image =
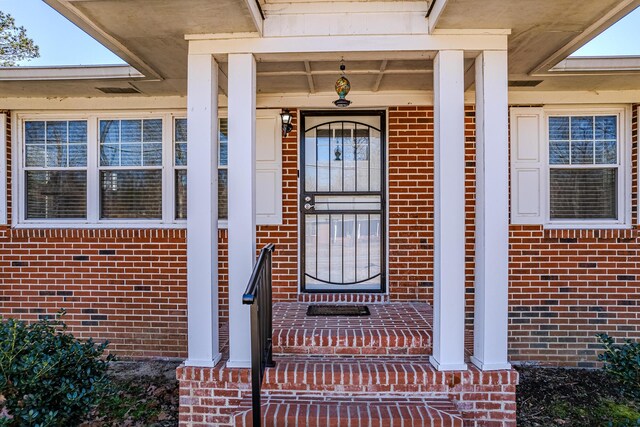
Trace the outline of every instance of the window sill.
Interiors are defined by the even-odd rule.
[[[187,225],[186,221],[173,223],[151,222],[104,222],[100,223],[78,222],[59,222],[25,222],[13,225],[13,229],[186,229]],[[219,220],[218,225],[218,229],[228,229],[228,220]]]

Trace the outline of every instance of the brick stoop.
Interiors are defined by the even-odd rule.
[[[362,425],[411,426],[514,427],[516,418],[515,390],[519,375],[513,370],[483,372],[472,365],[465,371],[440,372],[434,369],[427,357],[431,353],[432,309],[427,303],[367,303],[372,315],[361,317],[309,317],[305,316],[308,303],[275,303],[273,315],[275,368],[266,368],[262,388],[262,415],[265,426],[358,426]],[[215,368],[179,367],[177,373],[180,384],[180,426],[251,426],[251,385],[249,369],[227,368],[223,360]]]
[[[463,419],[451,401],[444,399],[428,399],[392,396],[377,397],[323,396],[304,396],[271,394],[264,397],[262,404],[262,424],[266,427],[272,426],[341,427],[368,427],[387,426],[418,427],[422,426],[441,427],[463,427]],[[248,409],[235,415],[234,420],[236,427],[253,427],[252,410]]]
[[[344,355],[378,356],[399,355],[428,355],[432,353],[431,325],[433,316],[431,308],[428,304],[418,303],[368,304],[372,316],[352,317],[309,317],[305,315],[308,305],[304,303],[275,303],[273,312],[274,348],[275,355],[294,354],[325,355],[329,354]]]

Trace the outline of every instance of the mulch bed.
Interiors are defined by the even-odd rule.
[[[111,364],[109,375],[112,381],[109,392],[101,400],[98,405],[87,418],[89,420],[81,427],[115,426],[122,427],[172,427],[178,425],[178,407],[179,399],[178,384],[175,371],[180,362],[174,361],[118,361]]]
[[[624,395],[620,386],[609,374],[599,369],[582,369],[550,368],[535,366],[517,366],[520,376],[520,384],[517,389],[517,427],[551,427],[555,426],[570,427],[615,427],[640,426],[640,403]]]

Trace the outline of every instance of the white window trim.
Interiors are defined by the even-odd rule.
[[[7,113],[0,113],[0,188],[0,225],[6,225],[8,218],[7,184],[7,157],[6,155],[7,141],[6,137],[7,133]]]
[[[582,105],[578,106],[544,106],[543,124],[542,159],[543,170],[542,177],[542,188],[544,188],[544,228],[549,229],[626,229],[631,227],[632,173],[631,169],[632,129],[632,109],[628,106],[613,106]],[[589,219],[577,220],[551,220],[550,215],[550,189],[549,176],[551,168],[549,162],[549,132],[548,125],[550,116],[590,116],[593,115],[618,115],[618,134],[619,142],[618,159],[620,172],[618,182],[618,220]]]
[[[174,118],[186,118],[186,112],[173,110],[115,112],[111,110],[96,110],[82,113],[63,111],[58,112],[46,111],[30,111],[26,112],[16,111],[12,113],[12,152],[14,156],[12,171],[12,191],[15,196],[12,205],[12,227],[19,229],[31,229],[90,228],[94,229],[131,228],[147,229],[151,228],[186,229],[186,220],[175,220],[174,149]],[[99,137],[98,132],[99,120],[137,119],[163,118],[163,156],[162,160],[163,192],[163,216],[161,220],[136,219],[117,220],[99,219]],[[25,215],[24,146],[24,122],[30,120],[87,120],[87,220],[67,219],[43,220],[26,220]],[[227,228],[227,220],[219,220],[218,227],[222,229]],[[227,118],[226,111],[220,111],[219,118]]]

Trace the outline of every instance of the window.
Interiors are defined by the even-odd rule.
[[[631,145],[630,109],[624,106],[609,106],[582,108],[581,107],[512,107],[510,116],[511,178],[511,224],[541,224],[549,228],[625,228],[631,226],[631,173],[630,169]]]
[[[187,215],[187,177],[186,173],[187,161],[187,120],[184,118],[177,118],[174,122],[174,149],[175,189],[175,207],[176,219],[186,219]],[[227,177],[228,159],[228,120],[220,117],[219,124],[218,178],[218,218],[225,221],[228,217]]]
[[[171,227],[180,228],[185,226],[187,215],[187,120],[184,112],[109,112],[90,111],[46,113],[16,112],[14,117],[16,125],[15,140],[16,166],[13,170],[16,200],[13,206],[14,226],[40,228],[63,227]],[[280,109],[257,111],[256,184],[256,223],[261,224],[278,224],[282,222],[282,171]],[[228,120],[221,117],[219,122],[218,173],[218,210],[222,228],[228,216]]]
[[[24,176],[26,192],[25,203],[26,219],[79,219],[87,216],[87,121],[25,121],[24,126]]]
[[[549,153],[549,215],[551,220],[597,220],[618,220],[618,179],[620,167],[618,160],[618,117],[614,115],[590,115],[588,116],[549,116],[548,121]]]
[[[155,119],[129,120],[99,120],[99,149],[100,203],[100,219],[162,219],[162,119]]]

